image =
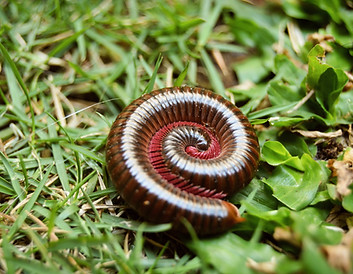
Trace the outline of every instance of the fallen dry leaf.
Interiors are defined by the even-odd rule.
[[[269,274],[276,273],[276,262],[275,258],[272,258],[270,261],[266,262],[257,262],[250,258],[248,258],[246,263],[248,267],[256,271],[261,273],[265,273]]]
[[[292,132],[296,132],[300,134],[305,137],[310,138],[334,138],[342,136],[342,131],[341,129],[334,132],[326,132],[328,133],[318,131],[314,131],[296,130],[292,130]]]
[[[341,206],[337,205],[330,211],[330,212],[325,221],[337,227],[342,228],[350,227],[348,222],[352,217],[353,219],[353,214],[344,210]]]
[[[333,172],[333,176],[337,175],[337,181],[336,190],[338,198],[342,199],[341,198],[350,194],[351,190],[349,188],[353,181],[353,149],[352,149],[345,151],[342,161],[335,161],[329,166]]]
[[[324,48],[325,52],[332,52],[332,50],[333,50],[331,46],[328,42],[330,42],[334,41],[334,37],[332,35],[328,34],[313,33],[313,34],[308,35],[308,41],[311,41],[314,45],[318,44],[322,47]]]
[[[351,269],[353,257],[352,251],[353,245],[353,229],[350,229],[343,237],[341,243],[337,245],[331,246],[324,246],[323,245],[322,250],[327,259],[327,260],[331,266],[344,272],[344,273],[348,273]]]
[[[301,245],[301,241],[297,235],[288,227],[286,228],[280,227],[276,227],[274,232],[273,237],[276,241],[284,241],[289,243],[293,245],[294,246],[300,247]]]

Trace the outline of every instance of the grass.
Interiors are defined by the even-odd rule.
[[[352,76],[353,14],[351,1],[260,1],[255,5],[242,1],[139,1],[135,0],[123,1],[10,1],[0,1],[0,271],[11,273],[68,273],[75,272],[112,273],[230,273],[239,268],[245,273],[353,273],[352,237],[353,209],[352,178],[350,174],[353,112]],[[195,235],[189,239],[180,239],[167,232],[169,225],[144,224],[138,216],[124,204],[110,182],[105,169],[104,148],[109,129],[117,114],[135,98],[154,89],[183,84],[203,86],[235,101],[250,119],[258,134],[262,151],[259,171],[249,186],[229,199],[238,204],[247,221],[226,234],[201,240]]]

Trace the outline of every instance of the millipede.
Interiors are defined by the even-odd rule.
[[[254,176],[258,166],[259,152],[258,139],[252,126],[245,115],[231,102],[209,90],[197,87],[182,86],[157,90],[148,93],[135,100],[120,113],[113,124],[107,139],[106,152],[107,170],[121,198],[145,220],[155,223],[172,223],[174,230],[185,231],[183,219],[187,220],[198,234],[205,235],[221,233],[230,229],[236,224],[243,221],[236,206],[224,200],[226,196],[232,195],[247,185]]]

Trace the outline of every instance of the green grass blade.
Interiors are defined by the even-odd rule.
[[[213,89],[219,94],[223,96],[225,96],[225,89],[221,78],[211,59],[207,53],[203,48],[200,52],[201,52],[201,56],[204,63],[208,72],[208,76],[212,85]]]
[[[10,183],[5,180],[5,179],[0,177],[0,193],[6,194],[11,196],[16,194],[16,191],[15,193],[14,189]]]
[[[48,180],[53,165],[52,165],[47,168],[47,172],[44,175],[38,186],[33,193],[31,197],[25,205],[21,211],[21,212],[14,223],[10,230],[6,236],[11,240],[17,231],[22,225],[27,217],[27,212],[30,212],[33,206],[37,200],[45,184]]]
[[[60,142],[60,145],[67,148],[79,153],[93,160],[104,164],[105,162],[104,158],[97,155],[97,153],[91,151],[81,146],[69,143],[64,142]]]
[[[34,111],[32,107],[31,101],[30,99],[28,90],[21,76],[21,75],[16,66],[5,47],[3,46],[1,42],[0,43],[0,50],[6,62],[10,65],[11,69],[14,74],[24,93],[26,97],[28,105],[30,109],[31,116],[32,122],[32,131],[34,134],[35,128],[35,122]]]
[[[82,29],[71,36],[65,39],[60,43],[52,50],[49,52],[48,57],[52,57],[58,54],[63,51],[70,45],[78,39],[86,30],[87,29]]]
[[[187,74],[189,66],[189,61],[187,64],[176,80],[175,79],[174,86],[181,86]]]
[[[156,63],[155,68],[152,73],[151,78],[146,87],[143,93],[150,93],[153,89],[154,84],[156,80],[158,70],[162,62],[163,58],[160,54],[159,56]]]
[[[4,166],[5,170],[6,170],[8,175],[10,178],[13,189],[16,193],[16,195],[20,200],[21,201],[23,200],[25,196],[25,192],[23,188],[22,188],[18,179],[13,168],[9,162],[8,161],[4,154],[0,151],[0,157],[1,161]]]
[[[64,190],[69,192],[70,191],[70,187],[69,180],[67,173],[67,169],[65,165],[65,162],[62,150],[60,145],[56,143],[52,143],[51,146],[55,164],[59,178]],[[49,136],[50,138],[54,138],[54,139],[58,137],[57,132],[55,126],[55,122],[49,117],[48,122],[49,122],[48,126]]]

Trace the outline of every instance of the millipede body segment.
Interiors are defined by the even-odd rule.
[[[243,220],[240,216],[237,208],[232,204],[223,200],[223,198],[236,192],[248,184],[254,175],[258,165],[259,149],[257,137],[250,123],[237,107],[222,97],[206,89],[183,86],[184,87],[167,88],[154,91],[135,100],[120,113],[113,124],[107,140],[106,157],[108,171],[115,186],[124,200],[146,220],[156,223],[173,223],[174,230],[184,229],[181,219],[185,218],[199,234],[212,234],[224,232]]]

